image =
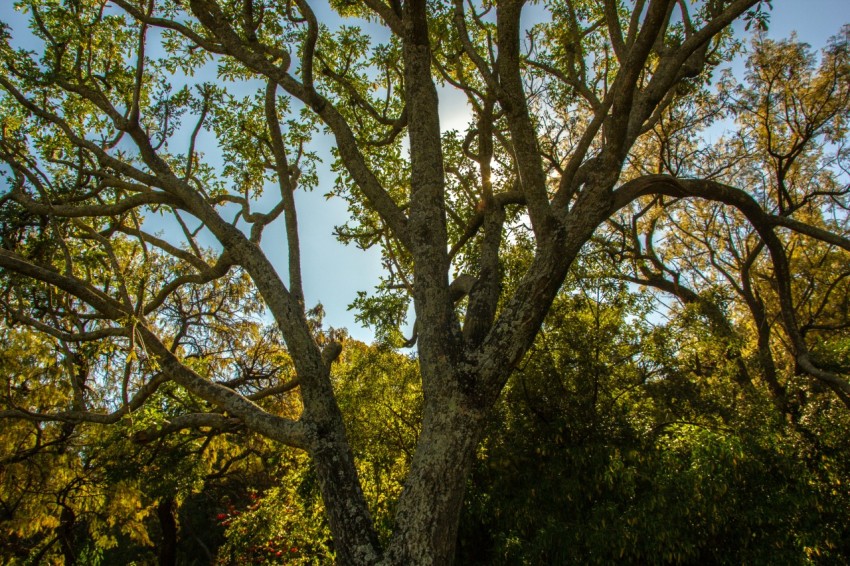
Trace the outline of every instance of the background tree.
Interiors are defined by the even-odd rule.
[[[764,24],[760,0],[550,2],[541,23],[525,27],[522,1],[487,4],[366,1],[362,4],[332,3],[338,14],[384,27],[382,43],[353,25],[327,29],[307,1],[219,0],[81,0],[65,3],[21,1],[43,50],[38,54],[15,49],[6,36],[2,45],[2,172],[8,188],[2,198],[3,305],[8,321],[29,326],[61,342],[88,346],[92,379],[71,384],[75,402],[43,411],[12,405],[1,416],[39,421],[112,423],[144,406],[165,383],[180,387],[171,428],[244,428],[309,454],[339,563],[451,563],[466,483],[489,416],[514,368],[527,354],[569,271],[596,232],[620,211],[674,200],[719,203],[738,211],[734,225],[750,225],[763,243],[773,294],[794,367],[846,399],[850,388],[842,369],[814,357],[798,311],[799,293],[792,278],[796,258],[784,239],[788,231],[847,249],[840,203],[826,196],[818,202],[836,212],[832,226],[787,215],[801,201],[781,193],[777,210],[740,178],[705,175],[696,167],[645,173],[630,165],[667,115],[697,105],[700,86],[734,47],[728,27],[742,17]],[[342,346],[333,334],[316,332],[304,302],[294,190],[317,183],[307,143],[316,127],[325,128],[335,140],[337,193],[349,200],[354,219],[340,235],[363,246],[380,245],[389,271],[378,297],[363,297],[364,316],[377,317],[391,330],[409,298],[413,300],[422,406],[418,435],[388,538],[381,541],[354,459],[331,372]],[[222,349],[219,308],[242,300],[269,311],[291,362],[292,380],[273,372],[265,381],[240,382],[237,362]],[[440,131],[438,86],[457,90],[466,97],[472,120],[466,133]],[[286,229],[287,274],[279,275],[260,245],[264,229],[280,217]],[[215,136],[226,164],[218,169],[198,152],[199,136]],[[169,218],[175,232],[156,236],[145,221],[158,213]],[[839,87],[825,90],[830,109],[824,115],[846,116]],[[191,79],[205,65],[214,65],[222,82],[211,84]],[[284,399],[296,383],[301,413],[293,413]],[[274,202],[261,206],[256,199],[265,191],[274,192]],[[232,94],[236,85],[256,91],[241,99]],[[180,145],[176,133],[185,122],[189,141]],[[840,40],[831,61],[842,65]],[[693,156],[671,147],[685,164]]]
[[[733,379],[738,368],[724,357],[729,342],[712,334],[711,321],[695,308],[669,315],[667,322],[647,322],[654,300],[590,270],[577,270],[582,279],[567,281],[529,355],[510,380],[492,416],[473,470],[459,534],[459,564],[766,563],[806,564],[843,561],[848,552],[844,517],[848,493],[843,485],[848,474],[844,441],[822,434],[823,427],[846,431],[847,411],[825,395],[811,396],[804,407],[806,427],[818,428],[819,444],[812,444],[809,431],[790,426],[762,384],[743,384]]]
[[[795,311],[787,318],[800,327],[797,339],[784,318],[771,263],[765,260],[766,245],[758,231],[745,223],[737,211],[715,203],[702,206],[682,206],[680,201],[658,200],[615,223],[620,240],[627,242],[633,271],[626,279],[670,293],[708,316],[714,332],[730,342],[726,356],[737,365],[736,378],[748,383],[754,373],[766,383],[780,408],[792,414],[794,409],[784,389],[773,349],[775,332],[786,331],[786,343],[805,338],[821,350],[826,335],[813,340],[812,330],[825,326],[836,332],[843,324],[844,269],[831,262],[843,262],[842,222],[847,191],[845,139],[850,93],[846,86],[849,75],[847,27],[827,46],[819,66],[806,44],[758,40],[749,59],[746,85],[723,84],[719,96],[727,100],[704,100],[702,108],[723,108],[741,125],[735,136],[701,150],[697,144],[700,123],[705,124],[719,113],[705,110],[670,116],[657,128],[654,138],[647,138],[647,152],[656,158],[642,161],[641,168],[681,174],[696,166],[701,176],[750,183],[755,198],[777,218],[777,224],[800,225],[838,238],[824,242],[789,233],[781,242],[795,275],[786,292]],[[741,349],[741,335],[757,334],[757,368],[747,367]],[[700,150],[701,162],[687,163],[671,147]],[[736,319],[742,316],[749,328],[735,331]],[[806,374],[805,364],[792,359],[787,362]],[[833,385],[840,399],[848,402],[841,387]]]

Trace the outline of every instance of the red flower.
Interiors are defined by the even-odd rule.
[[[220,521],[226,519],[227,517],[227,515],[223,513],[219,513],[216,517],[216,519]]]
[[[294,553],[298,551],[298,548],[296,547],[292,547],[290,550],[291,553]]]

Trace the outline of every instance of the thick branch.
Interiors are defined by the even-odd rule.
[[[662,194],[679,198],[695,197],[720,202],[734,207],[744,214],[756,230],[770,252],[775,274],[775,281],[779,298],[780,308],[786,332],[793,345],[798,366],[812,376],[820,380],[837,390],[841,399],[847,402],[850,391],[850,383],[842,377],[831,372],[818,368],[811,360],[808,349],[796,319],[791,290],[791,282],[792,278],[785,251],[782,243],[773,231],[773,217],[762,210],[751,196],[739,189],[713,181],[693,179],[678,179],[663,175],[651,175],[628,182],[614,193],[612,213],[640,196],[652,194]]]
[[[510,0],[498,4],[497,13],[497,22],[499,51],[497,64],[501,88],[500,101],[509,125],[514,159],[519,174],[522,191],[524,192],[533,229],[538,242],[544,242],[555,228],[555,217],[552,213],[546,187],[546,177],[538,145],[537,133],[532,122],[528,106],[528,96],[523,87],[521,74],[520,39],[520,19],[523,4],[521,0]]]
[[[205,428],[220,433],[238,431],[243,425],[239,419],[213,413],[196,413],[177,416],[169,419],[163,423],[138,432],[134,435],[133,440],[140,443],[148,443],[185,429],[198,429]]]

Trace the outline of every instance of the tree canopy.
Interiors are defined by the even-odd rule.
[[[718,501],[738,480],[775,468],[790,482],[803,475],[844,502],[848,467],[840,454],[850,406],[848,131],[850,112],[850,27],[844,27],[819,55],[798,41],[770,41],[756,33],[742,82],[721,69],[747,45],[731,31],[737,21],[756,32],[769,23],[765,0],[577,0],[484,2],[249,0],[20,0],[36,49],[27,49],[4,27],[0,49],[0,273],[4,367],[3,506],[10,519],[41,517],[67,561],[78,555],[77,516],[86,513],[90,532],[104,533],[100,552],[115,541],[114,528],[145,546],[143,491],[156,500],[164,553],[174,551],[175,505],[240,465],[278,496],[259,499],[240,517],[223,512],[228,529],[246,533],[273,522],[295,501],[321,501],[322,514],[301,510],[314,552],[343,564],[445,564],[482,559],[457,542],[461,516],[502,537],[489,537],[502,560],[563,561],[569,555],[602,561],[624,556],[670,562],[720,556],[722,544],[734,539],[744,562],[762,556],[717,521],[724,513],[748,508],[766,485],[742,483],[735,500],[694,513],[666,504],[718,472],[701,497]],[[333,140],[331,198],[345,199],[352,219],[336,230],[341,241],[381,251],[385,271],[374,292],[360,294],[353,306],[383,342],[369,348],[322,324],[322,306],[306,304],[300,261],[311,245],[299,240],[297,192],[324,185],[312,140],[322,134]],[[808,526],[825,497],[800,483],[799,496],[756,508],[745,532],[790,553],[840,552],[840,510],[822,530]],[[524,524],[499,525],[507,483],[484,464],[487,450],[508,466],[538,466],[560,449],[567,459],[558,462],[548,532],[526,506]],[[439,106],[450,95],[464,97],[470,122],[462,132],[441,127]],[[129,441],[155,449],[136,466],[155,478],[145,487],[115,464],[133,453]],[[798,539],[771,538],[766,518],[790,509]],[[631,527],[660,510],[680,519],[658,536]],[[574,498],[582,474],[595,484],[607,508]],[[224,547],[232,560],[260,552],[231,539]],[[645,480],[656,469],[689,471],[675,480]],[[281,246],[262,240],[268,227],[283,224]],[[783,458],[768,445],[774,432],[795,456]],[[616,517],[617,546],[599,539]],[[391,350],[416,344],[414,361]],[[402,333],[412,303],[413,337]],[[749,435],[737,432],[755,421],[765,426]],[[16,490],[20,478],[43,498]],[[285,254],[285,269],[277,270],[271,254]],[[709,532],[716,546],[693,542]],[[505,449],[537,442],[537,451]],[[569,518],[592,517],[588,527]],[[19,526],[16,541],[32,534]]]

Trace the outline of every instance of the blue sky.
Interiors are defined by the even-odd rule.
[[[335,226],[345,223],[348,217],[344,203],[336,199],[328,200],[323,196],[332,188],[334,176],[324,166],[320,171],[320,186],[310,194],[299,190],[296,199],[299,210],[300,236],[302,244],[303,274],[307,306],[322,302],[326,312],[326,326],[345,327],[357,338],[369,341],[373,335],[368,329],[361,328],[354,320],[354,313],[346,309],[359,291],[372,289],[381,272],[380,258],[377,252],[366,252],[339,244],[332,235]],[[823,46],[828,38],[838,32],[842,25],[850,22],[850,0],[774,0],[768,37],[777,39],[787,37],[793,32],[817,49]],[[262,247],[285,274],[286,256],[282,222],[266,230]],[[445,127],[461,128],[465,111],[461,101],[456,96],[443,98],[440,113]],[[22,18],[12,10],[13,1],[0,0],[0,20],[12,26],[14,32],[22,31]],[[316,149],[329,165],[328,139],[317,138]],[[216,152],[212,147],[207,147],[207,156],[214,156]]]

